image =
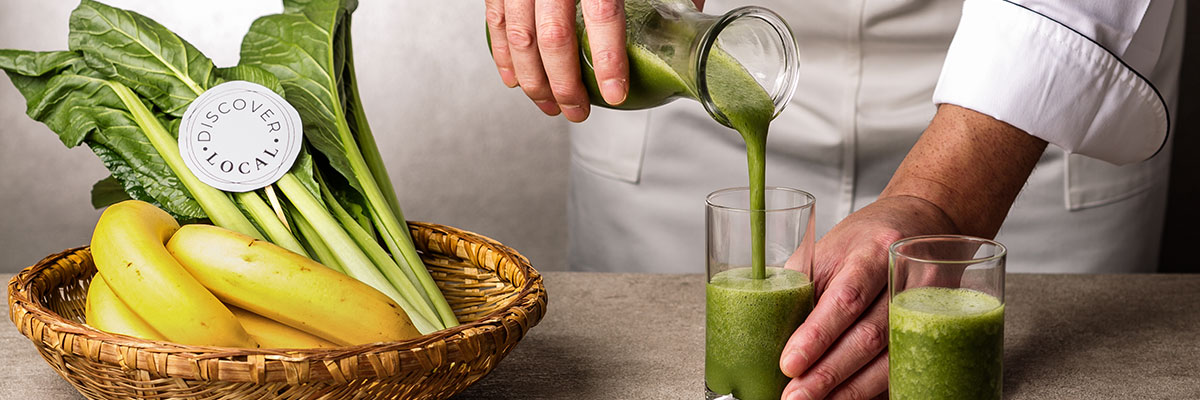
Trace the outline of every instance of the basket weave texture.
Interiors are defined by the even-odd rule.
[[[327,349],[246,349],[196,346],[145,340],[96,330],[83,323],[87,285],[96,271],[88,248],[71,249],[48,257],[17,274],[8,284],[10,315],[18,330],[32,341],[46,361],[88,399],[445,399],[485,376],[545,314],[547,296],[540,276],[527,259],[512,249],[484,236],[442,225],[409,222],[415,244],[462,325],[409,340]]]

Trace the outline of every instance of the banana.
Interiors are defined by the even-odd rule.
[[[341,345],[403,340],[420,335],[404,311],[388,297],[370,286],[325,267],[312,260],[269,243],[218,227],[206,225],[188,225],[179,229],[167,244],[168,251],[199,281],[222,301]]]
[[[218,299],[194,278],[168,253],[164,244],[179,227],[178,223],[167,213],[148,203],[130,200],[110,206],[101,216],[94,231],[91,246],[95,264],[106,284],[126,306],[168,340],[182,344],[252,348],[257,345],[234,316]]]
[[[337,344],[331,342],[248,311],[229,305],[230,309],[258,344],[264,348],[330,348],[337,347]]]
[[[102,331],[126,335],[144,339],[163,341],[167,339],[127,307],[105,283],[98,274],[92,280],[87,293],[86,300],[85,316],[87,324]]]

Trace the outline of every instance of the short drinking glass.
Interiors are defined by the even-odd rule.
[[[939,235],[907,238],[893,243],[889,249],[889,395],[891,399],[1001,399],[1004,317],[1005,246],[995,241],[965,236]]]

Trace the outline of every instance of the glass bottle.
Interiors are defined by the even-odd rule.
[[[701,14],[690,0],[625,0],[627,33],[626,38],[630,77],[629,94],[622,104],[615,106],[605,103],[600,93],[593,70],[589,45],[581,10],[577,15],[577,33],[580,43],[583,80],[593,104],[616,109],[643,109],[655,107],[683,97],[699,101],[717,122],[730,126],[726,112],[713,94],[715,85],[730,84],[729,74],[737,75],[733,82],[747,82],[751,78],[764,90],[774,107],[772,117],[782,111],[790,99],[798,80],[797,47],[790,28],[779,15],[765,8],[754,6],[736,8],[722,15]]]

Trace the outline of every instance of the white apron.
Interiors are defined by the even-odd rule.
[[[793,101],[772,124],[768,138],[767,185],[792,187],[810,192],[817,198],[817,235],[822,235],[844,217],[875,199],[935,113],[931,97],[961,13],[962,1],[906,0],[754,1],[783,15],[796,35],[800,50],[800,79]],[[704,273],[704,198],[712,190],[747,185],[745,150],[739,134],[712,121],[698,102],[684,99],[647,111],[615,111],[595,107],[588,122],[571,125],[570,189],[568,198],[569,260],[572,270],[620,272]],[[1149,161],[1119,167],[1049,146],[1012,209],[997,238],[1009,248],[1008,269],[1013,272],[1153,272],[1156,268],[1164,212],[1170,143]],[[1171,67],[1178,68],[1180,51],[1164,51],[1160,68],[1148,74],[1173,110],[1177,81]],[[704,5],[707,13],[718,14],[745,3],[711,0]],[[1182,19],[1172,21],[1173,32],[1182,32]]]

